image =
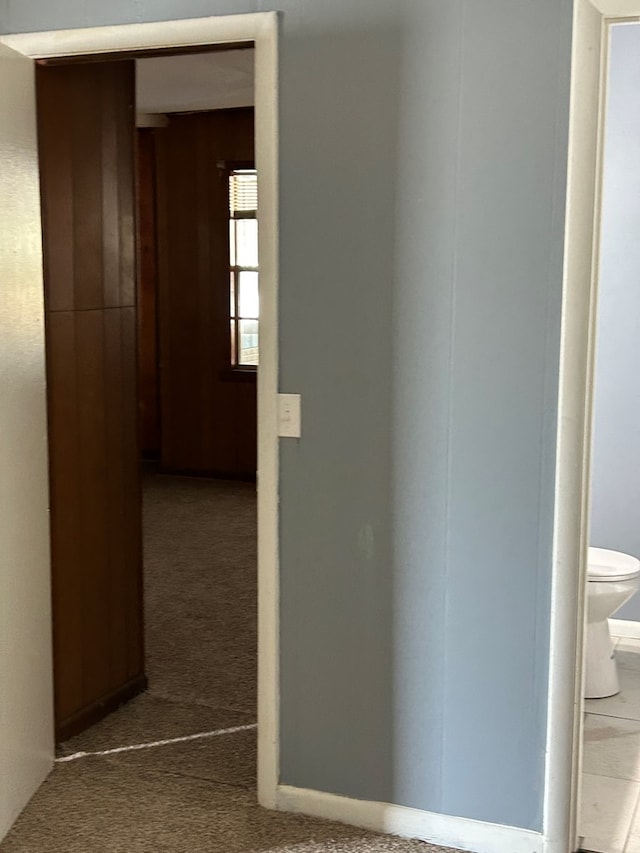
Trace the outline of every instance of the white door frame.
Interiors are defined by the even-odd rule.
[[[602,152],[610,23],[640,17],[640,0],[574,0],[573,38],[562,313],[561,349],[557,441],[548,707],[543,828],[544,853],[569,853],[577,848],[582,745],[584,665],[583,660],[586,607],[593,394],[597,284],[599,255]]]
[[[258,799],[261,805],[274,810],[279,773],[279,585],[278,546],[278,440],[277,432],[278,342],[277,284],[278,276],[278,17],[276,12],[262,13],[10,35],[0,36],[0,43],[32,59],[46,58],[252,41],[255,45],[255,156],[259,185],[259,236],[261,301],[260,368],[258,372],[258,744]]]

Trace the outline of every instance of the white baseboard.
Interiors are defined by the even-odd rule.
[[[477,853],[543,853],[543,839],[541,834],[528,830],[424,811],[406,807],[377,802],[357,800],[318,791],[280,785],[277,790],[276,801],[278,810],[313,816],[351,825],[382,833],[386,833]]]
[[[640,622],[636,621],[616,619],[609,619],[609,625],[611,636],[632,639],[636,639],[640,640]]]

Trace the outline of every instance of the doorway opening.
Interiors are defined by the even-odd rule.
[[[640,851],[640,825],[636,814],[640,795],[640,614],[637,595],[640,584],[640,543],[637,520],[640,501],[636,483],[640,445],[638,434],[636,349],[640,322],[640,305],[637,280],[639,265],[636,234],[640,221],[640,168],[637,155],[637,140],[640,129],[640,101],[636,95],[640,69],[640,23],[614,20],[608,24],[604,54],[606,100],[602,109],[601,186],[597,215],[597,285],[594,290],[592,401],[590,435],[588,539],[582,771],[578,832],[586,849],[602,853],[619,849],[629,853]]]
[[[545,852],[552,853],[583,849],[632,851],[637,849],[632,824],[637,804],[633,789],[633,750],[626,743],[626,770],[620,760],[621,729],[630,724],[605,711],[612,708],[609,698],[591,698],[585,703],[585,694],[604,696],[606,690],[594,691],[594,619],[601,608],[593,606],[598,592],[618,576],[603,577],[597,564],[603,555],[589,550],[590,545],[623,552],[622,544],[602,535],[602,527],[595,517],[599,456],[602,460],[602,407],[597,397],[608,384],[602,372],[603,356],[613,341],[603,327],[603,301],[611,300],[611,281],[607,282],[607,219],[612,212],[607,196],[613,185],[606,160],[612,151],[607,112],[611,104],[611,35],[614,30],[625,27],[640,10],[636,0],[580,0],[574,6],[574,16],[564,270],[555,507],[555,527],[548,728],[544,826]],[[618,649],[624,658],[630,650],[626,640]],[[611,630],[617,643],[621,622]],[[616,345],[625,336],[618,331]]]
[[[256,481],[256,384],[259,355],[257,180],[254,155],[253,47],[230,50],[157,57],[42,63],[36,68],[45,277],[48,379],[56,735],[64,752],[92,752],[101,745],[100,730],[109,730],[111,739],[135,716],[139,742],[162,739],[153,722],[157,715],[193,715],[195,706],[215,713],[172,733],[178,738],[220,728],[255,727],[257,602],[255,489],[236,481]],[[77,736],[147,686],[146,694],[99,729]]]
[[[277,688],[277,625],[272,621],[277,619],[277,493],[276,376],[277,352],[276,274],[277,270],[276,143],[277,120],[276,107],[277,84],[276,39],[276,17],[273,13],[225,18],[170,22],[156,24],[39,34],[3,37],[5,44],[10,41],[13,54],[9,54],[7,68],[18,68],[20,75],[24,67],[28,86],[29,63],[38,60],[66,63],[70,57],[82,57],[86,60],[95,60],[99,54],[105,63],[86,62],[86,69],[99,64],[119,66],[122,74],[131,76],[131,66],[123,70],[136,54],[160,48],[163,53],[180,52],[184,49],[192,54],[195,46],[199,53],[223,45],[239,48],[254,46],[257,77],[255,104],[256,130],[255,164],[242,156],[239,162],[246,174],[248,165],[257,170],[261,205],[258,213],[260,250],[261,303],[260,308],[260,372],[252,377],[254,400],[256,385],[258,390],[258,468],[260,472],[260,492],[258,496],[258,573],[260,582],[258,596],[259,627],[258,717],[260,721],[258,751],[258,796],[263,805],[275,806],[277,755],[277,718],[275,713]],[[133,225],[131,208],[127,214],[126,208],[133,198],[132,181],[127,181],[126,168],[120,155],[128,143],[125,130],[120,138],[117,133],[119,101],[109,96],[109,85],[102,79],[100,103],[109,116],[100,123],[99,135],[103,146],[111,152],[102,160],[101,191],[99,197],[103,223],[97,230],[103,243],[109,247],[108,252],[100,252],[88,241],[80,257],[71,259],[78,264],[70,269],[75,274],[86,272],[96,265],[98,255],[104,267],[97,276],[98,288],[90,297],[94,298],[99,289],[103,305],[85,304],[69,306],[57,304],[47,314],[58,314],[53,318],[47,315],[47,326],[72,325],[75,335],[59,335],[56,343],[72,340],[74,344],[83,343],[87,345],[83,354],[76,359],[75,382],[99,375],[108,369],[123,372],[123,364],[127,360],[135,362],[135,318],[131,309],[131,275],[127,286],[125,268],[133,264],[132,242],[124,232]],[[96,386],[101,393],[109,396],[107,410],[117,413],[100,426],[100,432],[111,436],[115,446],[121,447],[125,441],[123,434],[131,433],[131,409],[125,417],[121,417],[126,397],[130,402],[136,379],[129,376],[128,383],[120,383],[120,396],[111,392],[109,383],[98,382]],[[112,453],[102,467],[116,496],[129,496],[113,502],[114,511],[109,520],[113,528],[117,526],[127,514],[126,500],[136,501],[135,489],[121,488],[121,481],[126,480],[117,454]],[[81,172],[86,176],[94,166],[85,144],[87,135],[91,134],[91,115],[83,115],[77,109],[69,116],[78,140],[74,152]],[[16,815],[47,771],[46,756],[41,750],[38,763],[32,762],[28,769],[31,775],[24,771],[24,784],[15,789],[15,803],[11,803],[8,811]],[[121,648],[125,669],[133,672],[131,693],[137,692],[144,684],[139,665],[142,655],[142,645],[139,636],[130,648]],[[89,194],[84,187],[76,201],[74,224],[78,237],[96,228],[95,211],[83,210],[82,205],[89,202]],[[91,405],[97,401],[90,394],[82,397],[81,414],[90,422],[100,420],[100,412],[106,406]],[[112,633],[126,646],[131,638],[131,627],[139,616],[131,610],[122,617],[121,629]],[[246,339],[255,337],[255,317],[238,314],[232,319]],[[95,516],[101,507],[92,505],[85,489],[80,489],[80,512],[86,517]],[[102,530],[95,538],[95,552],[104,552],[101,546],[105,545],[110,557],[119,548],[124,552],[121,540],[115,546],[106,539]],[[100,614],[97,606],[93,611],[78,609],[74,611],[75,620],[89,625]],[[42,727],[33,733],[44,743],[48,740],[47,717],[49,712],[47,708],[34,724]],[[107,650],[98,648],[91,651],[94,663],[100,663],[101,653],[107,651],[108,668],[113,675],[115,657]],[[92,466],[93,459],[86,443],[75,447],[78,456],[85,455],[89,470],[95,472]],[[238,307],[244,311],[247,300],[245,282],[236,285],[239,292]],[[237,474],[233,489],[255,494],[255,486],[245,485]],[[227,312],[227,338],[231,339],[231,328],[229,322],[230,286],[227,278],[226,308]],[[229,232],[229,194],[227,185],[226,253],[230,251]],[[124,571],[119,561],[114,560],[121,583],[125,577],[130,584],[132,574]],[[57,296],[63,301],[69,296],[69,277],[67,277],[67,292],[63,283]],[[227,277],[234,271],[239,279],[242,274],[256,271],[242,267],[235,270],[227,269]],[[121,695],[117,697],[107,696],[103,705],[116,704],[127,696]],[[101,591],[109,598],[109,605],[118,595],[104,586]],[[255,443],[252,448],[254,461],[244,466],[255,476]],[[49,359],[49,378],[65,360],[54,362],[53,372]],[[229,370],[247,370],[247,365],[231,363]],[[54,346],[56,357],[64,354],[65,346]],[[234,475],[211,467],[206,473]],[[62,124],[54,135],[58,140],[64,136]],[[108,211],[116,213],[110,225],[106,223]],[[62,267],[65,262],[64,249],[54,242],[62,257]],[[252,388],[252,382],[245,377],[242,381],[247,389]],[[86,575],[79,582],[75,591],[82,591],[82,584],[86,582]],[[53,220],[59,227],[65,222],[65,216]],[[21,763],[19,749],[15,749],[16,762]],[[253,321],[254,328],[247,330],[247,321]],[[196,116],[203,110],[191,110],[197,123]],[[163,535],[167,535],[166,524],[161,524]],[[244,725],[255,730],[255,721]],[[97,354],[91,344],[100,343]],[[74,313],[83,314],[81,318],[67,316]],[[73,417],[67,417],[67,423],[73,426]],[[89,669],[89,679],[95,674],[95,669]],[[229,183],[228,168],[223,180]],[[195,474],[185,468],[181,474]],[[174,513],[169,513],[171,522],[175,522]],[[99,603],[99,596],[94,596],[94,605]],[[28,712],[26,705],[18,714]],[[96,716],[100,716],[105,709],[101,707]],[[203,482],[191,478],[188,483]],[[220,164],[216,161],[216,169],[221,172]],[[95,433],[88,444],[96,441]],[[161,546],[159,550],[164,553],[168,549]],[[71,713],[71,724],[77,722]],[[46,633],[46,620],[41,623]],[[88,547],[92,537],[86,536]],[[52,223],[45,220],[45,229]],[[29,113],[28,104],[22,112]],[[83,690],[87,680],[83,675]],[[7,771],[11,775],[11,768],[2,768]],[[150,59],[149,54],[145,53],[145,60]],[[130,482],[135,483],[135,475]],[[77,499],[77,494],[69,496]],[[232,510],[231,515],[239,515]],[[46,639],[43,634],[43,647]]]

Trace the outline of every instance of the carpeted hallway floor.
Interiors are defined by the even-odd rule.
[[[255,799],[256,557],[255,487],[245,484],[152,475],[145,482],[145,594],[148,691],[85,733],[60,746],[56,768],[0,847],[2,853],[318,853],[444,853],[445,848],[378,835],[338,824],[262,810]],[[136,750],[121,749],[136,745],[146,745]],[[148,746],[169,739],[174,743]]]

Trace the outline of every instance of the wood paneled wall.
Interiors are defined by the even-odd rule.
[[[137,244],[137,300],[140,440],[143,457],[158,458],[160,453],[161,435],[160,412],[157,318],[157,251],[156,228],[156,176],[154,131],[150,129],[139,129],[136,134]]]
[[[221,163],[254,162],[254,132],[253,109],[237,109],[170,117],[169,126],[156,131],[157,159],[159,314],[161,389],[161,458],[164,469],[254,479],[256,467],[256,376],[233,376],[230,370],[228,208],[227,174]]]
[[[55,702],[57,736],[62,739],[94,722],[112,707],[144,686],[141,550],[141,508],[137,429],[134,192],[134,64],[127,61],[37,68],[38,119],[43,217],[48,376]]]

